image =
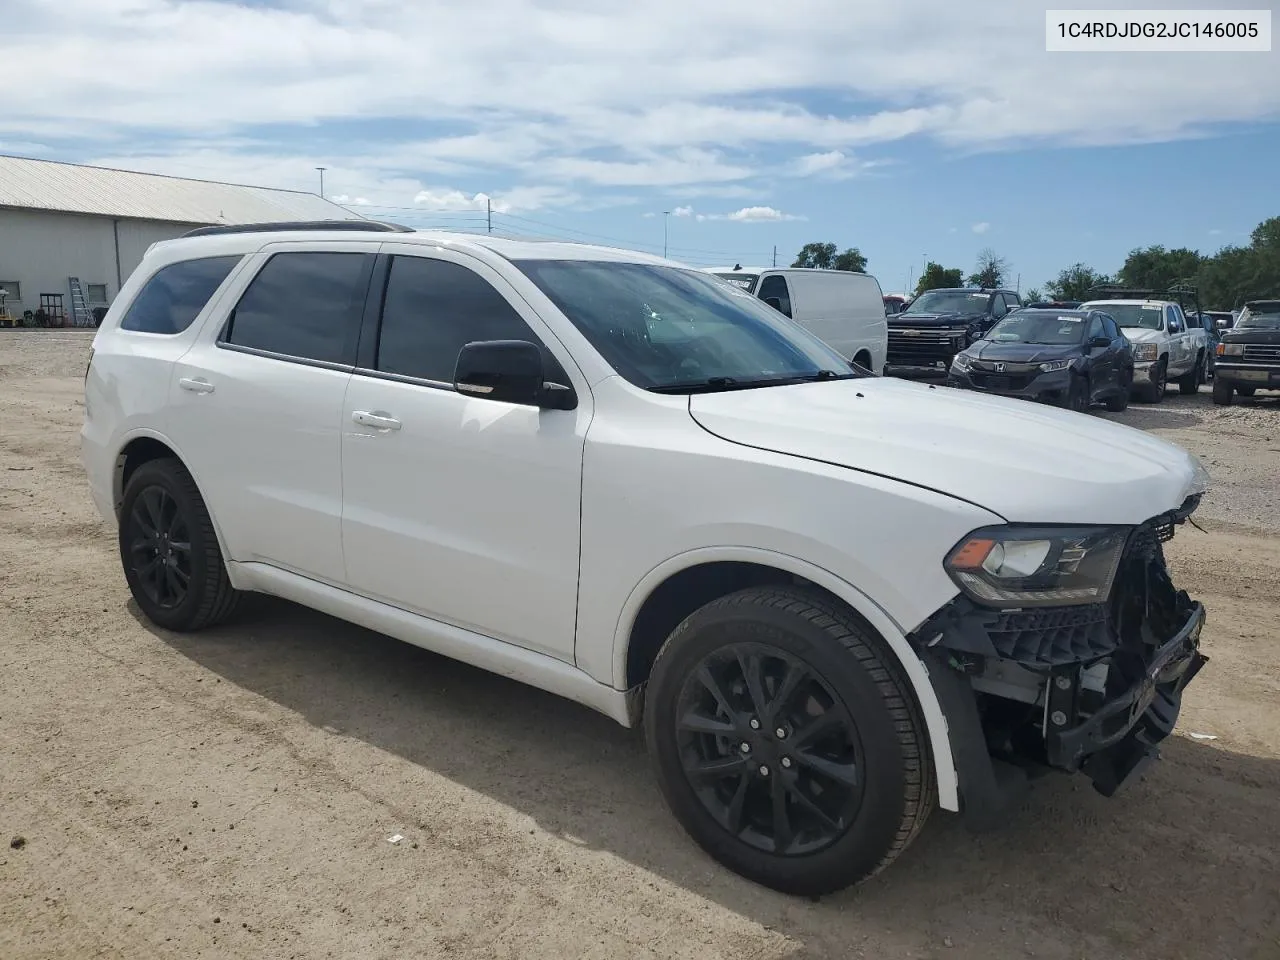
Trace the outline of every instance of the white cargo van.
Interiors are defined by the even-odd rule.
[[[846,271],[802,268],[747,268],[739,265],[731,268],[707,268],[707,272],[740,286],[802,325],[845,357],[878,374],[883,371],[887,353],[887,324],[882,291],[874,275]]]

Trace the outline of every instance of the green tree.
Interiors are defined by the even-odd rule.
[[[968,277],[969,284],[984,288],[993,288],[1002,286],[1008,269],[1007,261],[997,255],[993,249],[987,248],[979,252],[975,272]]]
[[[961,268],[945,268],[935,262],[929,261],[917,284],[914,292],[916,296],[928,290],[935,289],[955,288],[963,285],[963,272]]]
[[[1041,292],[1038,288],[1029,288],[1026,292],[1024,300],[1028,303],[1040,302],[1043,298]]]
[[[1045,288],[1050,297],[1056,300],[1085,300],[1090,299],[1092,288],[1112,282],[1110,278],[1081,263],[1077,263],[1059,272],[1057,278],[1046,283]]]
[[[842,252],[838,252],[837,244],[815,242],[804,245],[791,266],[802,268],[832,269],[856,272],[864,272],[867,265],[867,259],[858,248],[847,248]]]
[[[1159,244],[1145,248],[1131,251],[1117,275],[1120,284],[1130,287],[1163,292],[1179,282],[1193,279],[1199,274],[1203,259],[1198,252],[1185,248],[1167,249]]]
[[[836,255],[832,262],[833,269],[854,272],[865,272],[868,260],[857,248],[848,248],[844,251]]]
[[[800,251],[792,265],[793,267],[805,268],[831,269],[837,254],[837,246],[833,243],[814,242],[805,244]]]

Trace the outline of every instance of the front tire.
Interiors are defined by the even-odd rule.
[[[118,543],[122,565],[133,598],[147,618],[162,628],[183,632],[199,630],[217,624],[231,615],[241,594],[230,585],[210,515],[190,474],[177,459],[167,458],[148,461],[137,468],[126,485],[120,515]]]
[[[1231,405],[1233,400],[1234,388],[1230,383],[1225,381],[1220,378],[1215,378],[1212,391],[1212,399],[1214,404],[1219,405]]]
[[[1076,412],[1087,413],[1091,405],[1091,387],[1087,377],[1074,375],[1071,379],[1064,405],[1068,409]]]
[[[892,654],[858,617],[823,594],[798,588],[750,588],[709,603],[687,618],[669,637],[658,655],[648,685],[644,724],[650,755],[667,805],[696,842],[716,860],[750,880],[786,893],[813,896],[834,892],[872,876],[895,859],[917,835],[935,803],[933,771],[923,724],[910,687]]]
[[[1160,403],[1164,398],[1167,385],[1167,361],[1164,357],[1157,361],[1155,372],[1155,378],[1151,383],[1144,385],[1142,397],[1145,402],[1156,404]]]
[[[1122,373],[1119,388],[1116,393],[1106,400],[1106,409],[1110,412],[1123,412],[1128,407],[1133,376],[1131,369]]]

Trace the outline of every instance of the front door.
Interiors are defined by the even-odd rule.
[[[1095,314],[1086,333],[1086,344],[1090,358],[1089,371],[1090,401],[1115,389],[1117,374],[1114,351],[1110,346],[1104,347],[1088,346],[1089,342],[1096,338],[1111,339],[1100,315]]]
[[[370,597],[478,633],[573,662],[579,565],[580,501],[585,434],[591,418],[591,396],[579,374],[566,379],[572,361],[529,307],[495,271],[464,254],[386,243],[386,289],[375,343],[350,381],[343,407],[343,544],[352,589]],[[573,385],[580,399],[576,410],[546,410],[461,394],[452,387],[457,355],[467,342],[500,339],[530,340],[543,348],[548,379]]]

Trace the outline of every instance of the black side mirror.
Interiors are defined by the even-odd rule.
[[[460,351],[455,368],[454,385],[460,393],[503,402],[557,409],[573,409],[576,405],[576,395],[570,386],[544,382],[543,354],[534,343],[515,340],[469,342]]]
[[[782,312],[782,303],[780,298],[776,297],[769,297],[764,299],[765,303],[777,311]]]
[[[1088,347],[1092,349],[1097,348],[1109,348],[1111,344],[1111,340],[1107,337],[1103,336],[1097,336],[1089,339],[1088,343]]]

